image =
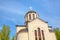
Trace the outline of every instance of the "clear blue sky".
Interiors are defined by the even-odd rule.
[[[48,21],[48,24],[52,26],[52,28],[58,27],[59,29],[60,27],[60,0],[3,0],[5,1],[1,0],[0,1],[0,29],[2,29],[3,24],[9,25],[11,29],[11,34],[10,35],[11,37],[16,34],[16,25],[18,24],[19,25],[23,25],[24,23],[24,19],[25,21],[24,16],[29,9],[30,5],[33,9],[33,10],[37,12],[40,16],[40,18],[46,21]]]

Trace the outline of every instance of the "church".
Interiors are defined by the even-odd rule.
[[[25,22],[24,25],[16,25],[16,40],[56,40],[56,37],[54,31],[53,31],[51,26],[48,25],[48,22],[45,21],[40,18],[39,19],[39,14],[33,10],[29,10],[24,17],[25,18]]]

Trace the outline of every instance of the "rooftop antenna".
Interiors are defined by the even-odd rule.
[[[32,10],[32,7],[30,5],[29,9]]]

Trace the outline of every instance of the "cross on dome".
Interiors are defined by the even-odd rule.
[[[32,7],[30,5],[29,9],[32,10]]]

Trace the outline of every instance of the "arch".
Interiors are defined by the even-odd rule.
[[[37,40],[37,31],[36,30],[34,31],[35,35],[35,40]]]
[[[42,34],[43,40],[45,40],[44,33],[43,29],[42,31]]]
[[[41,40],[41,32],[39,27],[38,29],[38,34],[39,40]]]

